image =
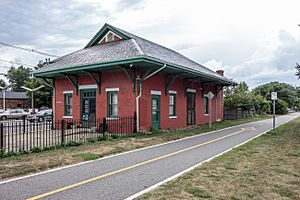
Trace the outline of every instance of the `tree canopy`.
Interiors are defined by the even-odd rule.
[[[8,84],[4,81],[6,80],[0,79],[0,86],[2,87],[6,87],[7,85]]]
[[[288,107],[292,108],[296,106],[298,106],[299,97],[300,97],[298,88],[286,83],[275,82],[271,82],[259,86],[254,89],[253,92],[256,92],[254,93],[259,94],[266,98],[267,100],[271,100],[271,92],[277,92],[278,99],[280,99],[286,102]]]
[[[20,87],[24,86],[30,88],[34,88],[38,87],[43,84],[38,80],[30,77],[32,72],[32,69],[23,67],[24,66],[16,67],[12,66],[8,72],[7,77],[12,89],[12,91],[24,91],[24,89]],[[39,108],[40,107],[44,106],[49,107],[51,107],[52,97],[51,93],[52,89],[52,88],[44,84],[45,87],[35,92],[34,91],[34,96],[35,106]],[[35,68],[36,69],[42,68],[43,67],[45,63],[41,61],[40,61]],[[27,97],[28,95],[29,100],[31,100],[31,93],[27,91],[26,90]],[[51,84],[51,79],[47,81]],[[1,78],[0,80],[0,87],[1,85]]]
[[[271,110],[270,109],[272,104],[271,99],[271,92],[277,92],[278,99],[276,103],[276,113],[281,114],[285,114],[288,112],[287,108],[290,108],[298,110],[300,107],[300,89],[292,85],[286,83],[274,82],[267,83],[262,85],[258,86],[251,91],[250,92],[248,85],[244,82],[240,82],[237,86],[233,87],[229,87],[224,90],[225,97],[224,100],[224,106],[230,108],[241,108],[245,110],[248,110],[252,108],[259,109],[270,114]]]
[[[225,97],[224,100],[224,106],[230,108],[241,108],[245,110],[248,110],[252,108],[259,109],[263,111],[264,112],[269,112],[270,107],[268,101],[262,96],[258,94],[256,94],[250,91],[248,85],[244,82],[240,82],[237,86],[231,87],[227,87],[224,92]]]
[[[10,85],[11,85],[12,91],[23,91],[25,90],[20,87],[23,86],[24,86],[26,80],[27,82],[30,78],[30,75],[32,71],[30,68],[25,68],[24,66],[16,67],[12,66],[7,73],[7,77]]]

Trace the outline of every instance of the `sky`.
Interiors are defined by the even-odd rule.
[[[0,41],[61,56],[83,48],[102,26],[107,23],[172,49],[213,70],[224,69],[226,77],[233,78],[236,82],[244,81],[252,88],[267,82],[276,81],[284,82],[299,86],[300,82],[295,75],[295,63],[300,61],[300,9],[300,0],[294,0],[193,0],[178,1],[174,0],[70,0],[59,1],[29,0],[24,1],[14,0],[0,0]],[[0,45],[0,59],[31,65],[35,65],[47,56],[27,52]],[[12,64],[0,62],[0,73],[5,73]]]

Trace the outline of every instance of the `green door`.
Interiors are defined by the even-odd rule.
[[[82,125],[84,125],[86,127],[91,127],[95,126],[96,118],[96,90],[81,90],[81,119]]]
[[[160,127],[160,96],[158,95],[152,95],[152,129],[159,129]]]

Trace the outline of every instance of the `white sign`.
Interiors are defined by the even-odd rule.
[[[214,96],[215,95],[211,92],[210,91],[207,95],[207,96],[209,99],[210,101]]]
[[[277,92],[272,92],[271,95],[271,100],[277,100]]]

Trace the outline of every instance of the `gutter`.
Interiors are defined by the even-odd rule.
[[[69,66],[62,69],[58,69],[46,72],[41,72],[37,71],[33,73],[35,77],[41,77],[51,75],[49,76],[65,72],[70,72],[78,70],[87,69],[91,69],[101,67],[106,67],[116,65],[125,64],[129,64],[139,62],[146,62],[151,63],[157,65],[163,66],[164,62],[166,65],[166,62],[146,56],[139,56],[128,59],[126,59],[115,61],[109,61],[107,62],[90,64],[82,65]],[[194,69],[189,68],[185,68],[182,66],[175,65],[170,63],[168,63],[168,67],[173,68],[171,69],[181,70],[189,74],[200,75],[208,77],[214,80],[222,82],[229,85],[234,85],[238,84],[234,81],[229,79],[227,80],[223,78],[211,75],[211,74],[198,71]]]
[[[139,92],[138,96],[136,98],[136,114],[137,118],[136,127],[137,125],[136,129],[138,133],[139,131],[140,124],[139,115],[139,100],[142,95],[142,82],[148,79],[154,75],[158,73],[162,70],[166,68],[168,66],[165,64],[164,63],[163,67],[162,67],[158,69],[152,73],[145,77],[140,78],[139,75],[136,79],[138,83],[136,84],[138,84]]]

